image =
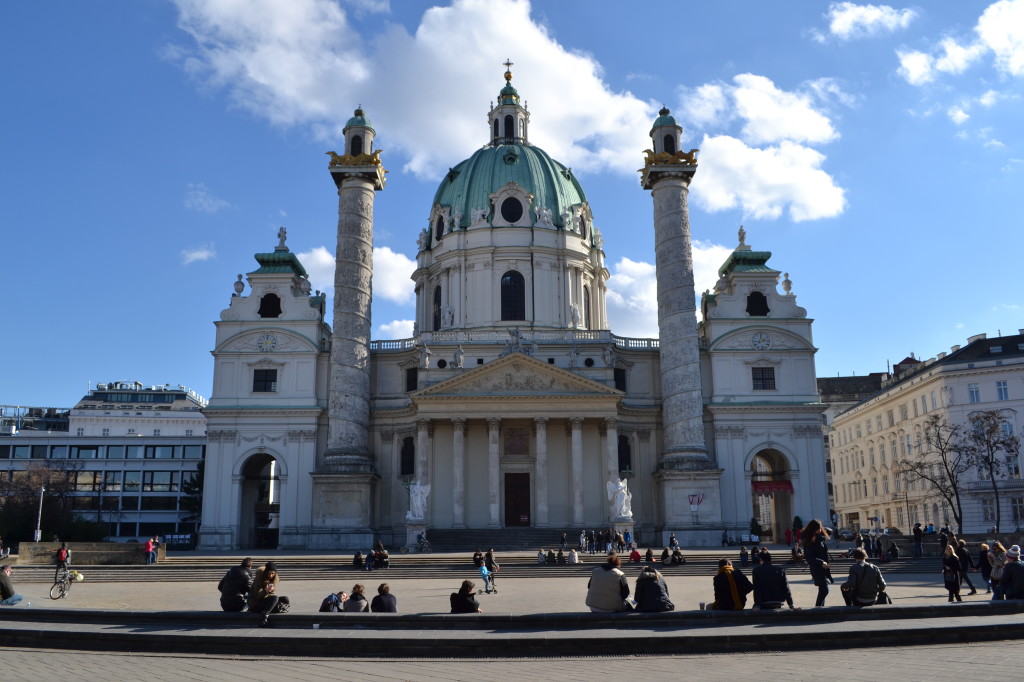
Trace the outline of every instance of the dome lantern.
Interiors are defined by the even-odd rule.
[[[504,77],[506,82],[504,87],[500,90],[496,105],[491,110],[488,117],[491,136],[490,145],[510,144],[528,144],[527,132],[529,120],[529,113],[520,103],[520,95],[512,83],[511,61],[506,59]]]

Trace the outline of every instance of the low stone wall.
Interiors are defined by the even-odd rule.
[[[97,543],[68,543],[71,553],[71,565],[112,565],[145,564],[145,543],[131,543],[99,542]],[[17,563],[21,565],[56,565],[56,551],[60,548],[61,543],[45,542],[35,543],[21,542],[19,548]],[[158,561],[166,558],[165,546],[161,544],[157,552]]]

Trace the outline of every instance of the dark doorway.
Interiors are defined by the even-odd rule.
[[[505,473],[505,527],[530,526],[530,473]]]

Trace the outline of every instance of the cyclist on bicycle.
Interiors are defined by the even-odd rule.
[[[418,551],[423,552],[430,549],[430,542],[426,539],[425,532],[421,532],[417,535]]]
[[[55,572],[55,582],[59,581],[62,572],[67,573],[71,557],[71,552],[66,542],[62,542],[61,547],[55,552],[57,565]]]

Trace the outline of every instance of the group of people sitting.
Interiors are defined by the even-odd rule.
[[[574,547],[566,554],[561,548],[556,552],[553,550],[539,550],[537,556],[537,561],[538,565],[555,565],[576,564],[580,563],[579,555]]]
[[[368,571],[385,569],[389,568],[390,562],[389,554],[384,547],[381,541],[378,540],[374,548],[367,552],[365,556],[359,551],[355,552],[352,563],[354,569],[360,570],[364,569]]]
[[[247,557],[237,566],[230,569],[217,585],[221,594],[220,603],[223,610],[229,612],[241,612],[247,608],[250,612],[262,614],[261,627],[267,627],[270,613],[286,613],[290,607],[289,597],[279,594],[278,588],[280,580],[276,563],[268,562],[253,573],[253,558]]]
[[[381,583],[377,589],[378,594],[371,601],[366,598],[364,584],[354,584],[350,595],[342,591],[330,594],[322,601],[319,612],[377,612],[398,613],[396,596],[390,594],[390,587],[388,583]]]

